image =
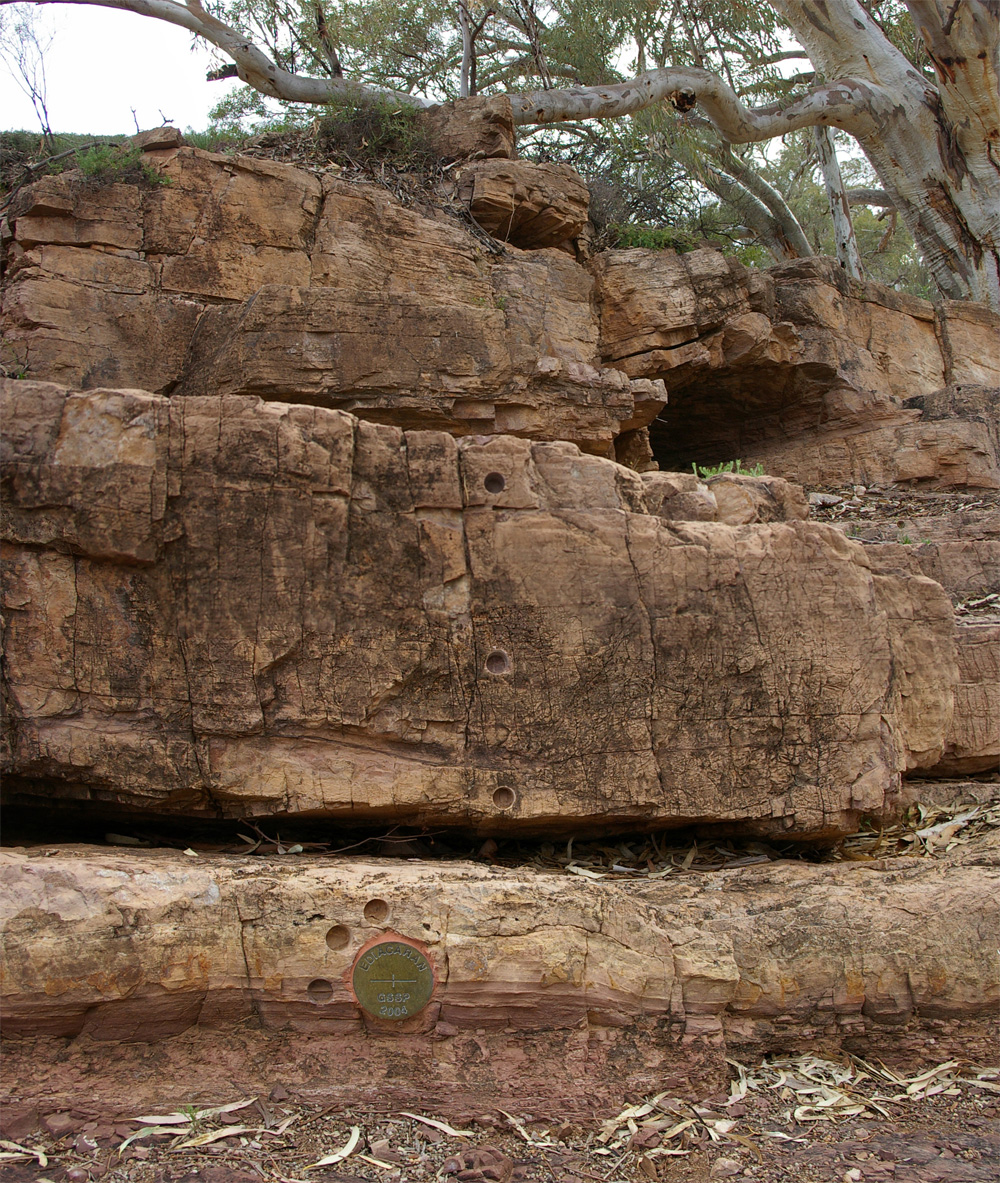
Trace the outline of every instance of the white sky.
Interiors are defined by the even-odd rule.
[[[164,115],[175,127],[202,130],[209,125],[208,111],[236,84],[236,80],[210,83],[204,79],[211,62],[207,48],[200,45],[192,51],[192,37],[188,32],[159,20],[90,5],[50,4],[36,6],[40,25],[55,34],[45,58],[50,121],[53,131],[105,135],[134,133],[133,106],[141,130],[161,125]],[[37,130],[40,126],[29,100],[18,87],[7,64],[0,59],[0,130]],[[13,9],[3,6],[0,15],[10,17]]]

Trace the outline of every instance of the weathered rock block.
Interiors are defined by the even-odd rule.
[[[172,394],[242,394],[343,409],[372,420],[463,434],[502,432],[541,439],[568,439],[597,454],[608,454],[619,431],[644,427],[666,403],[662,383],[630,378],[600,361],[592,276],[564,252],[509,250],[499,258],[490,254],[459,219],[404,207],[384,190],[249,157],[227,157],[184,147],[151,155],[170,184],[142,190],[133,185],[87,186],[75,172],[43,179],[20,194],[10,218],[13,232],[2,310],[6,364],[30,363],[31,376],[83,387],[134,387]],[[522,230],[536,245],[561,239],[586,212],[586,191],[577,177],[572,198],[556,194],[571,181],[541,166],[486,160],[469,168],[532,174],[535,205]]]
[[[941,485],[1000,487],[1000,429],[996,412],[1000,374],[1000,317],[978,306],[949,301],[940,307],[872,284],[852,286],[830,259],[807,259],[755,272],[707,247],[687,254],[635,250],[606,252],[592,260],[601,300],[601,336],[604,359],[633,377],[662,378],[669,391],[670,409],[652,428],[653,449],[662,465],[694,458],[703,464],[738,457],[762,462],[768,471],[808,484],[854,481],[926,480]]]
[[[756,477],[735,473],[721,473],[706,479],[707,487],[716,500],[717,508],[716,520],[732,525],[743,525],[757,522],[807,520],[809,515],[809,508],[804,492],[800,486],[792,484],[782,478],[769,476]]]
[[[257,1072],[281,1070],[280,1079],[344,1101],[404,1092],[410,1105],[433,1099],[450,1109],[475,1097],[529,1096],[537,1103],[568,1092],[596,1107],[657,1089],[690,1087],[693,1077],[724,1077],[723,1055],[752,1056],[775,1050],[886,1052],[969,1056],[988,1053],[999,995],[993,964],[980,934],[997,926],[1000,878],[995,841],[942,862],[888,861],[874,865],[775,863],[649,882],[580,881],[576,877],[463,863],[422,863],[334,858],[188,857],[176,851],[122,852],[82,846],[0,853],[4,1009],[8,1048],[6,1076],[28,1097],[45,1090],[37,1054],[18,1054],[18,1037],[83,1035],[91,1070],[82,1086],[110,1097],[137,1086],[131,1073],[94,1072],[103,1041],[159,1041],[191,1031],[201,1049],[199,1077],[157,1071],[158,1101],[236,1071],[252,1090]],[[349,987],[352,966],[367,941],[397,934],[414,939],[435,968],[436,986],[425,1011],[395,1023],[363,1013]],[[253,1033],[255,1052],[241,1069],[209,1052],[233,1030]],[[118,1043],[108,1049],[118,1063],[132,1054]],[[293,1033],[298,1051],[278,1044],[282,1031]],[[589,1088],[579,1090],[579,1072],[585,1063]],[[260,1054],[275,1045],[284,1055]]]
[[[459,199],[466,203],[472,216],[481,227],[499,240],[524,249],[534,249],[557,246],[579,236],[587,220],[589,205],[589,191],[579,174],[569,166],[515,161],[488,160],[471,164],[463,168],[456,179]]]
[[[954,677],[954,702],[937,760],[933,760],[934,748],[917,757],[912,750],[917,741],[911,735],[909,765],[923,768],[938,776],[963,776],[1000,768],[1000,616],[994,613],[981,617],[956,616],[954,653],[957,664]],[[932,536],[920,545],[884,542],[865,544],[865,554],[877,579],[887,575],[924,575],[940,584],[955,603],[1000,592],[1000,513],[951,514],[941,519],[914,519],[909,528]],[[941,703],[932,685],[950,676],[940,665],[941,654],[929,633],[923,642],[924,657],[913,660],[921,646],[914,636],[910,645],[911,663],[919,670],[933,701]],[[921,716],[919,691],[913,701],[915,718]],[[926,596],[922,601],[926,612],[932,599]],[[931,727],[937,744],[941,732]],[[892,627],[899,628],[899,612]]]
[[[319,408],[236,398],[167,399],[137,391],[69,391],[44,384],[7,381],[5,394],[5,591],[10,793],[37,802],[58,793],[92,801],[205,816],[303,814],[352,820],[464,825],[489,834],[734,822],[757,832],[806,837],[851,831],[860,813],[878,813],[893,800],[914,724],[909,704],[920,683],[920,754],[941,745],[952,700],[952,623],[936,583],[900,575],[873,580],[862,549],[833,528],[797,521],[733,527],[713,522],[669,523],[646,512],[644,477],[567,445],[401,431]]]
[[[929,527],[925,520],[917,519],[910,525],[919,540],[908,543],[883,542],[866,545],[865,549],[874,570],[901,570],[912,574],[922,574],[941,584],[956,603],[982,595],[1000,592],[1000,531],[993,537],[948,537],[932,519]],[[1000,527],[1000,513],[991,515]],[[918,530],[935,537],[921,538]],[[956,535],[961,529],[960,524],[955,523]],[[907,528],[906,518],[904,522],[901,532]]]
[[[953,720],[947,732],[943,754],[933,769],[935,775],[965,775],[997,770],[1000,766],[1000,617],[980,623],[958,623],[955,630],[956,650],[959,677],[956,684]]]
[[[421,112],[419,116],[425,130],[432,149],[444,160],[460,160],[484,158],[509,158],[515,155],[515,131],[509,97],[502,95],[466,98],[459,103],[447,102]]]

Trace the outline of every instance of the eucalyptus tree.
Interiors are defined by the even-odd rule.
[[[622,80],[578,78],[551,67],[547,50],[554,37],[533,0],[507,4],[526,50],[519,55],[494,54],[497,73],[529,80],[528,88],[514,88],[510,98],[516,125],[527,126],[616,118],[663,104],[708,119],[727,146],[767,141],[807,127],[835,127],[853,136],[874,168],[886,197],[911,232],[940,290],[949,297],[977,299],[1000,306],[1000,0],[767,0],[756,11],[776,20],[798,46],[773,53],[804,52],[810,66],[792,92],[761,104],[745,103],[730,60],[725,70],[712,69],[711,37],[704,38],[701,64],[661,60],[647,37],[636,75]],[[265,95],[300,103],[325,103],[337,95],[360,103],[372,90],[372,82],[391,88],[399,101],[422,107],[443,97],[441,89],[421,96],[403,65],[383,81],[354,74],[352,60],[338,56],[340,71],[330,65],[281,56],[245,24],[235,25],[192,0],[34,0],[40,2],[92,3],[163,19],[201,36],[230,58],[240,78]],[[452,36],[414,48],[400,44],[400,63],[416,61],[422,72],[464,56],[457,8],[451,18]],[[390,33],[404,24],[408,3],[420,7],[417,0],[377,0],[384,8]],[[669,19],[682,23],[700,4],[681,1],[665,5]]]

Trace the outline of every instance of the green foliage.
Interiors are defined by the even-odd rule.
[[[330,103],[318,121],[316,130],[317,142],[321,149],[333,157],[341,155],[365,162],[391,161],[395,166],[429,167],[436,160],[428,138],[426,126],[415,109],[392,99],[381,97],[362,106],[341,102]]]
[[[705,478],[728,473],[758,477],[765,475],[765,470],[763,465],[759,463],[744,468],[741,460],[737,459],[711,466],[701,466],[693,463],[692,468],[696,477]]]
[[[622,248],[640,248],[654,250],[664,250],[671,249],[681,253],[689,252],[704,244],[703,241],[691,231],[683,228],[676,229],[638,224],[626,225],[614,222],[611,227],[615,234],[615,246]]]
[[[170,184],[169,180],[144,161],[140,150],[120,137],[99,137],[77,134],[55,134],[50,145],[37,133],[12,131],[0,133],[0,198],[25,182],[75,169],[81,171],[88,185],[101,186],[116,183],[132,183],[147,187]]]
[[[142,159],[142,149],[126,143],[97,146],[85,152],[77,153],[73,159],[75,165],[92,186],[101,186],[123,183],[151,186],[169,185],[171,181]]]
[[[103,137],[96,137],[92,135],[58,134],[52,137],[52,143],[48,144],[44,136],[36,132],[14,130],[0,132],[0,197],[25,179],[28,165],[36,165],[54,155],[59,155],[72,149],[84,147]],[[74,156],[67,156],[33,172],[34,177],[55,173],[74,167]],[[121,137],[105,137],[109,140],[116,140]]]
[[[207,151],[222,154],[239,152],[253,138],[251,133],[235,127],[214,126],[205,132],[196,132],[189,129],[184,132],[184,140],[187,145]]]

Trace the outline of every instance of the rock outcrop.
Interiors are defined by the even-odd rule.
[[[1000,487],[1000,418],[996,412],[1000,382],[999,317],[979,306],[949,301],[940,306],[875,285],[852,285],[831,259],[805,259],[754,272],[711,249],[682,254],[637,250],[604,252],[592,261],[601,301],[601,341],[604,360],[635,378],[663,379],[669,393],[669,408],[653,428],[654,451],[662,464],[693,459],[705,463],[737,457],[762,462],[768,471],[805,484],[917,480],[937,484]]]
[[[137,391],[68,391],[50,384],[5,383],[6,627],[12,790],[36,801],[54,793],[203,817],[293,813],[365,821],[406,818],[409,824],[463,824],[484,832],[584,832],[595,827],[738,823],[757,832],[806,837],[850,832],[860,815],[892,807],[900,767],[919,767],[943,748],[956,680],[950,606],[938,584],[919,576],[871,576],[862,549],[835,529],[796,520],[735,527],[715,522],[671,522],[646,511],[646,478],[564,444],[403,431],[328,410],[241,398],[166,398]]]
[[[999,988],[981,937],[1000,923],[997,847],[988,841],[940,862],[902,859],[859,864],[774,863],[648,882],[583,880],[571,876],[462,863],[426,864],[289,856],[280,860],[160,851],[125,852],[82,846],[2,852],[5,1027],[9,1035],[74,1037],[100,1063],[100,1041],[157,1041],[192,1031],[203,1050],[199,1071],[232,1071],[225,1058],[204,1052],[233,1030],[259,1029],[258,1048],[285,1031],[308,1037],[309,1054],[243,1058],[242,1073],[279,1070],[286,1085],[307,1084],[316,1097],[348,1103],[399,1094],[449,1110],[491,1097],[573,1100],[573,1112],[707,1079],[717,1087],[725,1077],[724,1055],[746,1059],[770,1051],[853,1052],[940,1060],[958,1047],[971,1058],[989,1054]],[[367,940],[396,933],[415,939],[435,967],[437,985],[425,1011],[395,1024],[361,1012],[348,986],[351,967]],[[159,1101],[195,1086],[188,1066],[187,1077],[158,1072]],[[35,1072],[14,1066],[24,1097],[45,1091]],[[110,1096],[133,1077],[110,1071],[97,1087]]]
[[[45,178],[17,196],[2,319],[7,347],[33,376],[84,387],[136,387],[169,394],[239,394],[340,408],[372,420],[463,434],[505,432],[537,439],[570,439],[589,451],[606,454],[619,431],[646,426],[666,402],[661,383],[630,379],[600,361],[591,275],[561,250],[490,252],[453,216],[401,206],[386,190],[248,157],[226,157],[184,147],[148,153],[168,183],[143,190],[123,183],[90,188],[75,173]],[[549,242],[559,238],[540,194],[530,222]],[[467,167],[477,170],[535,168],[506,161],[483,161]],[[585,191],[580,184],[577,205],[565,215],[575,223],[585,216]]]
[[[884,574],[923,575],[941,585],[957,609],[954,634],[958,672],[951,719],[945,729],[945,743],[938,763],[920,763],[936,775],[955,776],[993,771],[1000,767],[1000,554],[1000,514],[995,510],[981,510],[947,515],[898,519],[891,530],[922,541],[902,543],[876,540],[883,531],[870,527],[862,531],[876,539],[865,543],[865,553],[874,573]],[[965,601],[978,602],[980,610],[974,615],[963,614]]]
[[[85,388],[136,387],[170,395],[241,394],[342,409],[372,421],[465,434],[504,433],[537,440],[569,440],[589,452],[648,467],[647,428],[661,468],[741,458],[763,462],[768,472],[807,484],[909,479],[939,486],[1000,487],[997,400],[1000,318],[978,306],[947,301],[941,307],[870,284],[850,284],[829,260],[807,259],[756,272],[707,247],[687,254],[638,250],[606,251],[582,265],[572,247],[586,216],[587,190],[567,169],[508,159],[504,111],[483,99],[480,122],[465,145],[447,105],[427,117],[461,156],[482,140],[448,192],[429,192],[424,204],[405,206],[383,188],[249,157],[213,155],[160,138],[149,142],[146,158],[163,176],[163,185],[92,185],[73,172],[43,179],[19,192],[2,227],[8,276],[3,299],[4,365],[37,378]],[[464,209],[496,237],[491,249],[454,213]]]
[[[537,164],[521,161],[486,160],[466,165],[457,175],[459,199],[465,202],[478,225],[500,241],[525,249],[534,249],[557,246],[579,237],[588,219],[589,192],[578,172],[566,165]]]
[[[955,635],[959,678],[955,688],[953,720],[946,733],[944,751],[940,760],[933,766],[935,773],[947,776],[964,775],[997,770],[1000,765],[1000,613],[991,620],[956,624]]]
[[[563,169],[515,161],[509,102],[489,98],[422,117],[445,168],[408,202],[339,174],[192,150],[168,127],[138,141],[164,184],[95,184],[71,172],[24,187],[2,220],[4,349],[2,470],[3,790],[29,845],[0,852],[0,938],[8,1077],[29,1109],[85,1094],[105,1106],[179,1104],[283,1081],[310,1099],[477,1113],[524,1103],[582,1117],[654,1090],[701,1098],[724,1082],[727,1059],[795,1049],[920,1061],[985,1057],[995,1047],[996,973],[982,937],[996,931],[1000,851],[995,830],[929,858],[810,864],[767,851],[714,872],[683,857],[603,876],[571,862],[565,874],[479,862],[316,857],[274,841],[275,856],[214,854],[192,835],[256,828],[450,828],[448,838],[584,836],[693,827],[699,842],[727,835],[832,843],[919,800],[913,775],[976,774],[1000,755],[1000,624],[991,612],[1000,529],[981,509],[995,493],[949,493],[963,519],[920,517],[907,546],[902,497],[865,505],[866,488],[846,493],[865,546],[822,521],[799,485],[912,481],[935,487],[1000,488],[998,317],[974,306],[929,303],[849,281],[823,260],[752,271],[714,251],[588,253],[585,187]],[[420,977],[420,1010],[376,1018],[364,995],[377,944]],[[187,851],[49,844],[57,815],[60,834],[132,844],[131,830],[185,836]],[[699,471],[739,456],[773,475]]]

